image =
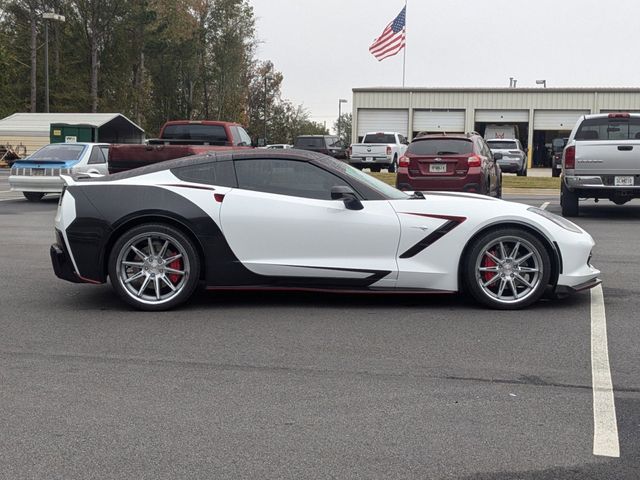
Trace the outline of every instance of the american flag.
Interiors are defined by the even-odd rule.
[[[373,44],[369,47],[369,51],[380,61],[388,57],[395,55],[405,47],[405,39],[406,35],[405,30],[406,5],[393,21],[385,28],[380,36],[374,40]]]

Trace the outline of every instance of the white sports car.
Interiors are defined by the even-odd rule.
[[[473,194],[455,193],[406,194],[330,156],[293,150],[249,150],[214,153],[169,161],[100,178],[86,179],[64,178],[67,186],[59,203],[55,224],[57,241],[50,250],[56,276],[74,282],[105,283],[108,277],[117,293],[132,306],[146,310],[168,309],[186,301],[200,284],[209,289],[285,290],[452,293],[463,289],[484,305],[502,310],[526,307],[539,299],[546,292],[564,294],[597,286],[599,271],[589,264],[594,241],[590,235],[573,223],[540,209]]]

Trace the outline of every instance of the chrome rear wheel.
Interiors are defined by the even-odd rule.
[[[170,308],[186,300],[193,292],[199,277],[199,260],[192,242],[181,232],[171,227],[163,225],[143,225],[126,232],[116,243],[112,251],[109,272],[113,286],[125,301],[138,308],[148,310],[158,310]]]

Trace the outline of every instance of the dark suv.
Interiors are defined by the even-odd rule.
[[[305,135],[303,136],[299,136],[295,139],[294,148],[299,149],[313,151],[328,155],[338,159],[347,159],[346,146],[340,141],[338,136],[324,135]]]
[[[479,134],[474,132],[466,134],[431,134],[420,136],[412,140],[404,156],[400,158],[396,182],[397,189],[419,191],[425,190],[456,191],[476,193],[493,196],[500,198],[502,193],[502,174],[497,162],[502,156],[500,153],[493,154],[484,140]]]

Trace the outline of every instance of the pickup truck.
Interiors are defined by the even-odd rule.
[[[640,114],[618,113],[604,114],[586,115],[580,118],[571,133],[563,152],[561,180],[561,204],[563,216],[579,216],[579,198],[608,199],[620,206],[634,198],[640,198]]]
[[[161,129],[159,138],[148,140],[146,144],[135,145],[129,144],[112,144],[109,148],[109,173],[115,173],[163,161],[207,152],[243,148],[253,148],[250,137],[241,125],[236,123],[217,121],[197,121],[180,120],[166,122]]]
[[[360,169],[368,167],[373,172],[378,172],[383,168],[387,168],[389,173],[393,173],[397,171],[398,161],[404,154],[409,143],[407,139],[401,134],[394,132],[372,132],[366,133],[363,138],[362,143],[352,144],[349,162],[352,166]]]

